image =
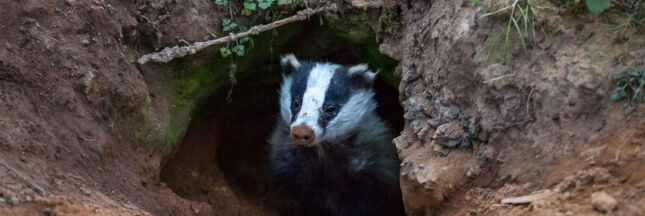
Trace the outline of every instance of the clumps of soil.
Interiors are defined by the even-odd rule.
[[[162,125],[164,119],[152,117],[151,123],[142,119],[150,119],[145,110],[152,108],[158,116],[168,116],[167,104],[155,96],[162,96],[163,87],[145,82],[156,77],[165,78],[170,72],[170,68],[163,68],[150,73],[141,72],[134,62],[140,53],[146,53],[152,47],[146,37],[149,31],[159,33],[166,44],[175,37],[195,41],[209,35],[209,30],[217,29],[217,11],[209,1],[191,1],[179,3],[168,1],[155,2],[149,1],[128,2],[114,1],[36,1],[14,2],[0,2],[0,30],[3,35],[0,39],[0,131],[0,159],[25,175],[26,179],[0,165],[0,215],[212,215],[211,207],[179,197],[158,180],[162,159],[167,153],[143,145],[137,137],[150,128]],[[45,193],[31,185],[38,185]],[[205,14],[214,15],[206,19]]]
[[[642,28],[625,31],[626,35],[617,34],[604,28],[600,20],[592,17],[573,19],[548,2],[542,2],[541,17],[550,17],[540,21],[545,35],[529,41],[526,52],[518,41],[510,50],[513,60],[510,65],[490,57],[497,48],[494,42],[499,32],[505,32],[507,21],[491,17],[477,18],[491,11],[486,1],[480,5],[460,4],[453,1],[412,1],[401,5],[403,17],[407,24],[401,32],[403,39],[388,41],[383,49],[394,49],[400,47],[411,52],[399,55],[403,80],[400,89],[403,104],[405,108],[406,128],[395,140],[402,159],[402,187],[408,215],[456,215],[460,214],[483,215],[513,215],[600,214],[592,208],[591,195],[602,190],[617,200],[617,207],[611,211],[618,214],[633,215],[641,210],[643,195],[627,196],[624,192],[642,187],[644,169],[632,167],[645,159],[642,145],[643,133],[636,132],[645,129],[642,111],[636,111],[626,118],[621,111],[622,104],[610,100],[611,78],[621,67],[638,67],[644,51],[643,47]],[[553,191],[548,195],[529,204],[513,205],[500,203],[502,199],[524,196],[547,190]],[[385,54],[398,52],[385,50]]]

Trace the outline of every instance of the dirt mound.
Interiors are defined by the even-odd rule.
[[[156,181],[161,160],[159,155],[137,144],[137,135],[144,127],[142,105],[146,100],[149,89],[142,75],[133,63],[141,35],[137,28],[153,28],[154,24],[147,23],[145,19],[157,19],[172,15],[187,19],[195,16],[188,8],[206,6],[209,2],[187,2],[177,5],[171,2],[144,2],[130,3],[115,1],[34,1],[18,2],[0,2],[0,32],[0,102],[0,157],[6,165],[0,177],[0,211],[12,215],[32,215],[35,211],[47,215],[148,215],[152,213],[156,215],[189,214],[212,211],[209,206],[181,198]],[[185,32],[176,36],[194,40],[195,35],[206,35],[205,23],[195,22],[194,30],[184,30],[191,26],[181,25],[182,19],[174,19],[166,26],[183,26],[173,30]],[[174,27],[159,27],[160,32]]]
[[[400,47],[411,52],[401,53],[403,80],[400,88],[408,122],[404,131],[395,141],[401,151],[404,197],[410,215],[462,215],[579,215],[602,214],[593,210],[591,202],[591,193],[605,191],[621,203],[613,213],[621,215],[639,215],[645,211],[642,194],[627,192],[640,190],[645,183],[641,175],[643,169],[634,166],[643,162],[643,114],[640,109],[626,117],[621,110],[623,104],[611,100],[612,78],[623,67],[642,67],[643,47],[642,29],[629,29],[620,34],[611,31],[591,14],[574,15],[563,12],[566,8],[539,1],[539,19],[534,21],[539,34],[534,38],[526,37],[527,51],[523,48],[514,29],[512,36],[515,40],[510,49],[511,60],[494,58],[496,54],[504,49],[498,41],[499,35],[505,35],[510,12],[494,17],[480,17],[489,12],[495,11],[494,4],[505,4],[499,1],[483,1],[481,5],[460,4],[453,1],[413,1],[402,5],[404,19],[408,22],[401,34],[402,40],[393,40],[383,47]],[[553,191],[538,200],[518,205],[500,204],[501,199],[527,195],[544,190]]]

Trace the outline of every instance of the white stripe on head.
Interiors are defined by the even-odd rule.
[[[333,138],[344,134],[353,129],[357,127],[362,118],[366,113],[371,112],[375,109],[377,105],[373,99],[374,95],[374,92],[370,90],[363,90],[365,91],[360,91],[353,94],[345,105],[341,109],[337,116],[331,121],[329,123],[325,132],[325,136],[323,139]]]
[[[288,124],[291,120],[291,94],[290,90],[292,85],[292,77],[290,76],[285,76],[283,80],[284,80],[281,87],[280,98],[280,109],[281,115],[284,121]]]
[[[323,130],[318,123],[319,118],[325,98],[325,95],[335,71],[340,66],[327,63],[323,64],[319,63],[314,66],[311,71],[307,83],[307,88],[303,96],[301,108],[297,116],[297,118],[291,126],[292,127],[301,125],[305,125],[314,131],[316,136],[314,143],[318,143],[322,137]]]

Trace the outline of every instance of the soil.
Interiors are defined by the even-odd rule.
[[[410,52],[399,53],[402,64],[403,80],[400,88],[406,113],[407,124],[403,134],[395,140],[403,159],[402,184],[408,215],[600,215],[604,213],[592,209],[591,193],[604,191],[617,200],[620,206],[610,213],[618,215],[644,215],[645,208],[643,168],[638,166],[644,159],[644,113],[638,109],[626,117],[622,111],[623,102],[610,101],[612,75],[617,73],[622,67],[643,67],[644,41],[639,35],[643,33],[642,29],[627,29],[618,34],[609,30],[598,17],[564,13],[565,9],[542,1],[537,30],[544,34],[528,41],[526,52],[518,40],[511,46],[512,63],[506,64],[493,58],[501,45],[494,39],[501,33],[505,33],[506,25],[499,21],[508,20],[508,13],[499,17],[478,17],[493,10],[486,7],[501,2],[497,1],[483,1],[481,6],[472,6],[466,1],[411,1],[402,5],[402,13],[408,24],[402,29],[401,40],[392,40],[382,47],[402,47]],[[525,204],[500,204],[503,198],[519,197],[546,190],[550,191],[540,198]],[[462,126],[456,135],[439,130],[455,124]],[[450,138],[462,143],[456,147],[441,145],[441,141]]]
[[[230,12],[205,0],[161,1],[57,0],[0,1],[0,147],[0,215],[297,215],[297,205],[269,184],[265,166],[267,149],[265,138],[271,129],[277,82],[273,79],[242,80],[233,93],[234,104],[226,104],[227,88],[210,95],[207,105],[211,110],[196,120],[186,116],[178,147],[163,148],[142,144],[141,134],[166,124],[172,111],[172,82],[177,71],[170,65],[138,66],[135,61],[139,55],[167,46],[209,39],[221,33],[219,23]],[[399,61],[396,73],[402,77],[398,95],[386,90],[382,97],[399,97],[405,112],[394,102],[383,104],[394,128],[403,128],[401,135],[394,140],[403,163],[401,167],[403,196],[408,215],[603,215],[592,203],[592,193],[603,192],[618,202],[609,215],[645,215],[645,112],[637,104],[631,114],[623,115],[623,101],[611,101],[612,77],[621,67],[644,67],[645,45],[642,28],[627,28],[618,33],[607,28],[605,23],[622,16],[616,12],[598,16],[571,13],[556,1],[538,1],[541,6],[536,37],[527,41],[527,51],[518,43],[513,43],[511,63],[498,60],[498,35],[506,29],[508,14],[478,18],[504,2],[491,0],[472,6],[469,1],[436,0],[411,0],[399,2],[379,1],[371,2],[353,1],[354,11],[375,10],[393,5],[396,16],[389,27],[381,32],[380,51]],[[537,198],[525,203],[502,204],[502,200],[532,194]],[[188,58],[189,62],[209,55],[203,54]],[[396,119],[405,117],[405,126]]]

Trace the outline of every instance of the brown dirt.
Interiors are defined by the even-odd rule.
[[[155,31],[167,37],[171,35],[191,41],[203,39],[217,22],[216,18],[208,20],[196,15],[218,13],[207,1],[158,2],[144,1],[131,2],[111,1],[2,1],[0,8],[0,93],[0,158],[28,178],[27,180],[1,166],[0,185],[0,215],[32,215],[36,212],[53,215],[171,215],[213,214],[211,207],[202,203],[181,198],[157,180],[162,156],[138,145],[136,135],[144,126],[141,105],[148,93],[148,86],[133,62],[138,51],[123,45],[131,43],[136,49],[140,37]],[[40,193],[32,184],[41,186],[45,193]],[[154,28],[145,19],[159,23]],[[198,12],[189,8],[210,8]],[[175,19],[163,18],[173,15]]]
[[[404,198],[409,215],[601,215],[591,206],[591,193],[603,190],[618,200],[619,207],[612,213],[618,215],[645,215],[643,167],[639,166],[645,158],[644,140],[645,113],[640,109],[628,116],[623,116],[621,109],[623,103],[610,100],[611,76],[624,66],[638,67],[643,65],[642,58],[645,53],[642,29],[628,29],[620,34],[608,30],[599,18],[588,15],[573,15],[560,13],[563,9],[542,1],[540,26],[545,31],[528,45],[528,53],[523,53],[519,40],[514,43],[512,64],[506,66],[487,56],[501,49],[494,41],[497,34],[505,31],[508,16],[476,18],[490,11],[486,6],[500,1],[485,1],[479,6],[470,6],[467,1],[411,1],[401,5],[407,25],[402,29],[401,40],[386,41],[383,51],[401,59],[403,82],[400,88],[406,113],[406,130],[395,141],[401,151]],[[443,133],[434,133],[445,124],[460,124],[464,129],[460,137],[473,140],[472,146],[462,145],[455,148],[448,148],[435,144],[436,137],[447,136]],[[547,197],[525,205],[500,205],[501,198],[517,197],[548,189],[552,191]],[[385,48],[401,47],[411,52],[397,53]],[[515,74],[507,78],[487,83],[487,81],[505,74]],[[478,131],[475,135],[467,134],[471,124]]]
[[[234,98],[245,98],[245,107],[259,107],[255,110],[230,107],[221,101],[212,103],[213,110],[201,121],[196,121],[186,135],[180,148],[172,153],[141,145],[136,137],[143,131],[167,121],[170,94],[163,80],[173,80],[172,68],[157,65],[139,69],[134,63],[139,54],[150,52],[150,48],[179,43],[176,38],[199,42],[218,32],[220,19],[228,13],[205,0],[163,1],[51,1],[0,1],[0,202],[0,215],[285,215],[297,207],[266,183],[266,146],[264,142],[275,108],[263,98],[246,97],[259,86],[237,86]],[[611,77],[621,66],[643,66],[645,40],[642,29],[628,29],[617,34],[603,26],[611,16],[572,15],[550,1],[538,1],[543,7],[539,26],[544,32],[528,44],[527,54],[516,42],[513,47],[513,62],[506,65],[490,57],[496,48],[495,38],[508,21],[500,16],[477,18],[501,2],[491,0],[472,7],[468,1],[436,0],[411,0],[398,3],[401,21],[385,31],[393,34],[384,37],[381,51],[401,61],[398,69],[403,79],[399,90],[406,120],[405,130],[395,141],[402,159],[402,186],[408,215],[602,215],[591,205],[591,193],[604,191],[619,202],[612,215],[645,215],[645,113],[640,106],[628,117],[621,113],[622,103],[609,100]],[[543,197],[528,204],[500,204],[502,199],[535,193],[544,193]],[[152,123],[144,107],[148,98],[155,111]],[[496,81],[484,82],[505,74],[515,75]],[[261,89],[276,89],[273,83],[263,83]],[[237,121],[240,116],[261,121]]]

